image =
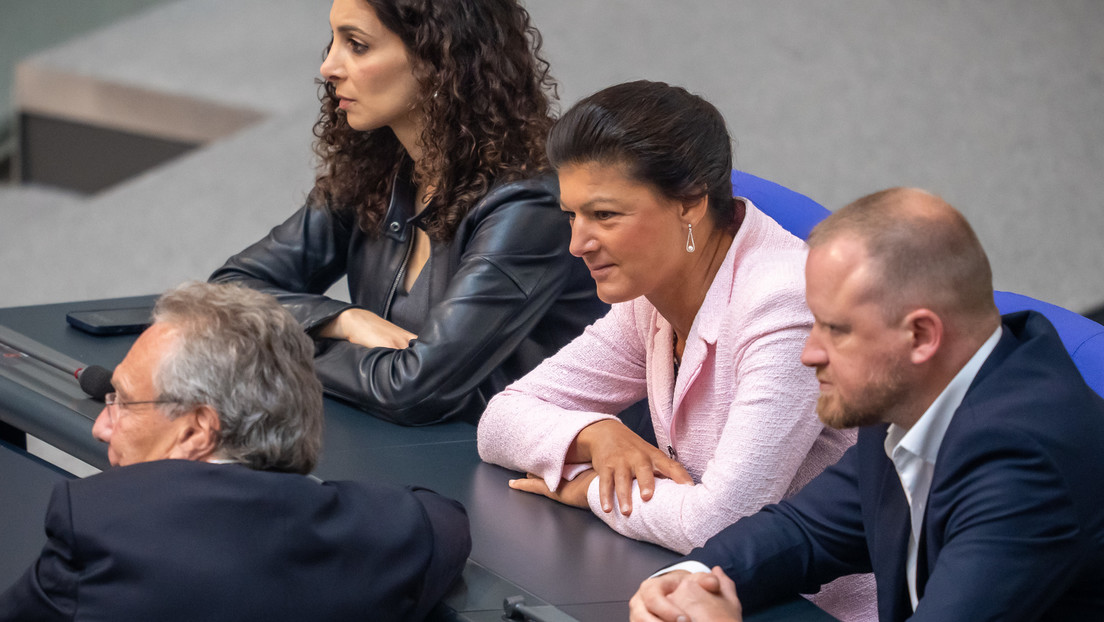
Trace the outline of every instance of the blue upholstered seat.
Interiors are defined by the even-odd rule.
[[[808,197],[772,182],[742,171],[734,170],[731,177],[734,195],[748,199],[777,222],[785,229],[801,239],[807,239],[809,232],[817,223],[830,214],[828,210]]]
[[[1064,344],[1088,385],[1100,395],[1104,397],[1104,326],[1065,308],[1019,294],[997,290],[994,295],[996,303],[1002,314],[1025,310],[1034,310],[1043,314],[1055,327]]]

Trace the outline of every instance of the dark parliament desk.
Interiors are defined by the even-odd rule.
[[[409,429],[382,421],[341,403],[327,399],[323,457],[314,474],[323,479],[358,479],[422,485],[464,503],[472,525],[473,548],[464,577],[447,599],[441,618],[474,622],[501,620],[503,598],[520,594],[530,606],[550,606],[581,622],[627,619],[627,601],[644,577],[677,559],[676,553],[618,535],[590,513],[509,489],[506,482],[517,474],[479,461],[475,444],[475,427],[462,421]],[[90,428],[103,405],[86,398],[74,381],[58,371],[24,358],[0,357],[0,419],[98,467],[107,468],[106,448],[92,438]],[[0,587],[3,591],[32,562],[45,539],[41,524],[52,484],[67,475],[8,444],[0,444]],[[0,309],[0,324],[81,362],[111,368],[122,360],[134,337],[94,337],[68,327],[63,316],[69,311],[150,304],[153,297],[134,298]],[[833,620],[830,616],[800,598],[745,617],[751,622]]]

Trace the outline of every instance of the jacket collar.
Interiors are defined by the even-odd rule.
[[[1057,342],[1056,332],[1048,320],[1036,311],[1021,311],[1001,316],[1001,321],[1004,328],[1002,336],[997,345],[975,377],[971,386],[971,390],[979,384],[1006,359],[1024,345],[1031,341],[1037,341],[1046,333],[1054,333]],[[1041,342],[1046,343],[1045,339]]]
[[[415,214],[416,188],[412,181],[413,169],[413,162],[408,156],[404,156],[393,178],[391,186],[391,195],[388,208],[381,224],[384,235],[396,241],[405,243],[411,226],[416,226],[425,230],[425,221],[435,208],[429,206],[419,214]]]
[[[684,352],[682,366],[693,368],[702,364],[708,352],[708,347],[716,344],[728,309],[735,293],[734,282],[737,269],[737,258],[745,256],[749,252],[748,245],[754,243],[755,234],[760,228],[762,214],[747,200],[746,214],[707,293],[691,327],[690,334]]]
[[[906,564],[910,527],[910,517],[908,505],[892,462],[886,458],[880,471],[877,484],[878,502],[873,510],[874,518],[872,524],[878,527],[867,537],[873,539],[872,559],[878,577],[879,613],[882,619],[903,620],[913,614],[908,585]],[[918,590],[926,583],[926,573],[922,582],[918,577]],[[884,439],[885,434],[884,429],[877,436]]]
[[[669,419],[673,420],[688,389],[695,380],[710,351],[710,347],[716,344],[732,298],[735,294],[734,283],[737,267],[737,258],[745,256],[749,251],[748,246],[755,243],[756,232],[760,229],[761,218],[766,218],[747,200],[745,216],[709,288],[692,325],[683,353],[679,375],[676,379]],[[657,313],[657,324],[653,331],[654,338],[666,339],[669,344],[673,338],[671,325]]]

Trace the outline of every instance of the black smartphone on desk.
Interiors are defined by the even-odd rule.
[[[118,335],[139,333],[152,324],[151,313],[153,308],[149,306],[78,311],[71,311],[65,316],[68,324],[84,332],[95,335]]]

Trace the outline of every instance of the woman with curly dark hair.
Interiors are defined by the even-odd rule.
[[[559,209],[555,183],[544,151],[555,87],[539,51],[541,38],[517,0],[334,0],[330,15],[333,37],[322,66],[321,115],[315,126],[315,150],[322,164],[306,206],[260,241],[232,258],[211,276],[211,281],[235,281],[274,294],[316,340],[316,369],[328,393],[382,418],[409,425],[428,424],[455,417],[477,419],[489,398],[565,344],[606,311],[583,263],[568,254],[569,232]],[[342,276],[347,276],[352,304],[326,297],[323,293]]]

